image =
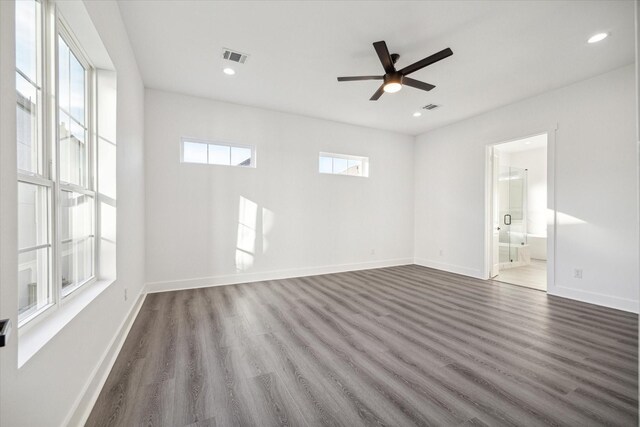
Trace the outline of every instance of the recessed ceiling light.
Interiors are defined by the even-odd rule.
[[[413,115],[413,117],[420,117],[422,115],[421,112],[414,112]]]
[[[525,140],[525,145],[528,145],[532,143],[530,142],[532,141],[528,140],[526,142]]]
[[[233,75],[235,74],[235,70],[232,68],[226,67],[228,68],[224,68],[223,71],[226,75]]]
[[[592,36],[588,39],[588,43],[592,44],[603,40],[608,37],[608,33],[599,33]]]

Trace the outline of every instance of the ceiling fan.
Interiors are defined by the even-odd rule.
[[[383,76],[363,76],[341,77],[336,78],[339,82],[346,81],[375,80],[383,80],[383,83],[369,100],[375,101],[379,99],[384,92],[392,93],[397,92],[405,85],[427,91],[432,90],[435,86],[406,76],[434,63],[453,55],[452,49],[447,48],[401,69],[396,71],[395,64],[401,55],[395,54],[390,54],[385,41],[378,41],[373,44],[384,69],[385,73]]]

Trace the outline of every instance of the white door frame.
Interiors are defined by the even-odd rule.
[[[555,289],[556,263],[555,257],[557,225],[556,202],[556,145],[558,126],[556,125],[544,130],[487,144],[485,151],[485,267],[483,275],[485,280],[490,278],[493,256],[493,209],[492,204],[493,194],[492,161],[494,146],[547,133],[547,259],[547,293],[554,293]]]
[[[499,274],[499,231],[496,222],[500,223],[496,202],[497,184],[498,186],[499,164],[497,154],[493,146],[488,146],[489,154],[489,164],[487,165],[490,182],[489,200],[490,206],[490,219],[491,223],[490,228],[490,235],[491,243],[489,273],[489,280]],[[498,234],[498,247],[496,247],[496,234]]]

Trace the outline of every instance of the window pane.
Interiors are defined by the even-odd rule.
[[[85,139],[85,130],[69,117],[63,110],[59,110],[59,139],[60,161],[60,178],[62,182],[85,186],[86,184],[87,158],[88,154]]]
[[[231,147],[231,165],[238,166],[251,166],[251,149],[247,148],[239,147]]]
[[[362,162],[361,160],[357,160],[349,159],[348,162],[348,167],[345,173],[351,175],[355,175],[359,176],[362,175]]]
[[[87,195],[66,190],[61,191],[60,236],[62,241],[71,240],[76,240],[91,236],[93,236],[93,219],[94,201],[93,197]]]
[[[80,124],[74,120],[71,120],[71,136],[83,144],[85,143],[86,139],[86,132],[84,127]]]
[[[46,187],[22,182],[18,182],[18,249],[24,249],[44,244],[49,243],[49,197],[48,193],[49,189]]]
[[[207,164],[207,144],[190,142],[185,141],[183,145],[183,161],[190,163],[200,163]]]
[[[85,125],[85,70],[72,51],[69,57],[70,65],[69,63],[70,109],[71,116],[80,124]]]
[[[38,109],[39,90],[16,72],[17,99],[16,119],[17,133],[17,162],[18,169],[33,173],[38,173],[39,154]]]
[[[93,267],[94,237],[90,237],[77,241],[72,241],[61,244],[61,261],[62,287],[63,291],[69,292],[93,277]]]
[[[70,143],[71,135],[71,125],[69,116],[61,110],[59,110],[59,140],[60,162],[60,179],[64,182],[71,182],[71,156],[70,151],[71,141]]]
[[[86,187],[88,183],[87,175],[88,169],[88,151],[86,142],[85,115],[85,73],[84,69],[66,43],[63,38],[59,36],[58,54],[59,58],[58,70],[59,92],[59,139],[60,161],[60,181]]]
[[[330,157],[320,156],[319,161],[319,172],[322,173],[332,173],[332,160],[334,160]]]
[[[42,248],[40,249],[26,252],[18,254],[18,297],[19,319],[20,321],[47,305],[51,302],[51,291],[49,270],[50,248]]]
[[[333,158],[333,173],[337,174],[341,174],[346,173],[346,171],[348,167],[348,163],[346,159],[338,158]]]
[[[66,112],[70,112],[70,77],[69,64],[70,50],[62,37],[58,37],[58,82],[59,86],[58,102],[60,107]]]
[[[212,144],[208,144],[209,156],[209,163],[211,164],[226,165],[230,165],[230,152],[231,147],[227,146],[223,146]]]
[[[61,248],[61,272],[63,289],[68,288],[81,284],[93,276],[94,228],[94,198],[84,194],[63,190],[61,194],[60,228]]]
[[[37,1],[30,0],[21,1],[15,2],[16,22],[16,67],[29,78],[32,82],[38,82],[37,67],[38,44],[40,5]]]

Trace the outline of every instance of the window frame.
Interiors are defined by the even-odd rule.
[[[364,178],[368,178],[370,175],[369,157],[365,156],[361,156],[320,151],[318,157],[318,173],[322,175],[348,176],[353,177]],[[361,161],[362,165],[362,170],[360,174],[353,174],[337,172],[334,171],[334,159],[346,160],[347,162],[350,160],[357,160]],[[332,172],[324,172],[320,170],[320,163],[322,158],[332,158]]]
[[[81,288],[97,281],[99,258],[97,240],[98,223],[97,219],[96,164],[95,157],[96,137],[95,126],[96,106],[94,102],[95,98],[95,68],[87,58],[86,54],[62,16],[56,11],[55,15],[56,23],[55,33],[51,34],[55,48],[54,64],[55,76],[55,139],[54,143],[57,168],[55,170],[57,187],[56,194],[56,212],[58,216],[56,223],[56,242],[57,247],[55,260],[57,264],[56,277],[56,286],[59,293],[58,301],[62,301]],[[84,105],[85,124],[87,151],[86,157],[85,186],[61,181],[61,149],[59,137],[60,118],[59,89],[59,38],[62,38],[69,49],[70,54],[73,54],[84,69],[85,82]],[[62,283],[62,243],[75,243],[73,239],[63,242],[60,233],[62,229],[61,219],[63,191],[83,194],[93,199],[92,222],[92,234],[82,239],[93,238],[92,251],[92,275],[83,281],[65,289]],[[70,120],[74,120],[69,110],[68,113]]]
[[[180,163],[184,164],[201,165],[213,166],[232,167],[240,168],[244,169],[257,168],[256,146],[254,145],[222,141],[214,141],[195,138],[181,137],[180,140]],[[207,162],[203,163],[184,161],[184,147],[185,143],[193,143],[207,145]],[[209,163],[209,146],[211,145],[225,147],[230,147],[230,164]],[[246,166],[239,165],[235,165],[231,163],[232,148],[250,149],[251,151],[250,164]]]
[[[18,315],[18,329],[22,331],[26,330],[48,317],[45,313],[49,313],[63,306],[83,289],[98,281],[100,256],[98,243],[100,225],[98,212],[97,173],[97,120],[96,69],[93,65],[53,1],[47,0],[34,0],[40,4],[39,28],[36,28],[38,47],[36,55],[37,71],[41,80],[38,86],[40,93],[38,109],[38,134],[37,139],[39,159],[37,173],[23,170],[18,168],[16,181],[47,188],[47,243],[25,248],[18,248],[18,254],[48,248],[48,279],[49,303],[23,316]],[[85,107],[86,157],[85,186],[60,181],[59,104],[59,37],[61,37],[84,69],[85,79],[84,91]],[[85,194],[93,199],[91,219],[91,234],[80,239],[93,238],[91,263],[92,273],[89,278],[66,289],[62,288],[62,279],[61,204],[63,191]],[[32,84],[31,80],[16,65],[16,72]]]

